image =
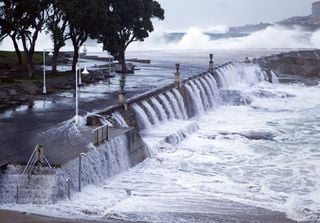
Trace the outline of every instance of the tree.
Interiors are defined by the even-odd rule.
[[[122,67],[122,72],[127,72],[127,68],[125,62],[125,52],[127,48],[132,42],[137,41],[144,41],[144,39],[148,37],[150,32],[155,31],[152,23],[152,19],[155,18],[162,20],[164,19],[164,11],[161,6],[157,1],[151,0],[110,0],[109,13],[109,21],[104,27],[99,36],[99,41],[103,43],[103,49],[108,51],[121,63]]]
[[[50,14],[47,23],[47,28],[49,33],[50,33],[53,44],[52,68],[52,73],[56,73],[57,71],[57,59],[59,55],[60,51],[61,48],[65,46],[65,41],[69,39],[70,38],[67,31],[68,25],[68,20],[65,19],[65,14],[63,10],[63,5],[68,1],[60,0],[52,0],[51,8],[50,9]]]
[[[19,30],[18,29],[21,23],[21,19],[23,11],[19,6],[18,1],[8,0],[1,0],[0,3],[0,35],[0,41],[8,37],[11,39],[17,56],[17,61],[18,65],[22,65],[23,63],[21,52],[19,48],[18,41],[17,39]]]
[[[26,56],[26,62],[30,78],[33,76],[34,72],[33,56],[35,51],[36,42],[38,38],[40,32],[44,29],[46,22],[48,18],[48,13],[50,0],[23,0],[18,3],[22,11],[21,23],[19,23],[18,39],[20,39]]]
[[[104,24],[108,22],[108,1],[104,0],[69,0],[65,2],[63,9],[65,14],[65,18],[69,24],[69,29],[68,34],[72,42],[74,50],[74,53],[72,65],[72,70],[75,71],[79,55],[79,51],[80,47],[84,44],[86,40],[90,37],[94,39],[98,34],[99,30],[101,30]]]

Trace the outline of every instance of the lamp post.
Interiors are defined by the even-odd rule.
[[[79,111],[79,94],[78,90],[79,86],[78,79],[78,74],[82,75],[81,74],[81,69],[79,63],[76,66],[75,77],[76,75],[76,84],[75,88],[76,87],[75,91],[76,95],[75,112],[76,113],[75,118],[75,123],[78,124],[79,120],[79,113],[78,115]],[[89,73],[86,67],[84,67],[84,69],[82,73],[84,75],[88,75]]]
[[[81,72],[79,72],[79,85],[83,84],[82,83],[82,79]],[[83,53],[86,57],[87,51],[87,49],[85,45],[84,44]],[[78,60],[80,64],[81,52],[78,54],[79,56]],[[86,70],[86,66],[84,69]],[[79,49],[80,51],[80,48]]]
[[[43,94],[46,94],[47,93],[46,82],[46,67],[45,69],[46,63],[46,51],[49,50],[50,50],[48,56],[50,56],[50,58],[53,54],[51,50],[52,49],[43,49]]]

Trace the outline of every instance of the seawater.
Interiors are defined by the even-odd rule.
[[[320,142],[320,86],[307,87],[299,84],[285,85],[281,84],[273,85],[264,82],[242,90],[251,96],[253,102],[249,105],[239,106],[222,106],[195,119],[200,127],[199,131],[174,148],[170,147],[159,153],[156,160],[151,159],[108,182],[107,185],[115,188],[124,187],[130,187],[135,196],[115,207],[113,211],[121,213],[141,213],[140,220],[147,216],[142,213],[149,212],[205,212],[210,213],[210,198],[216,197],[265,208],[285,212],[291,219],[309,221],[319,221],[320,206],[320,150],[318,146]],[[270,92],[269,98],[256,97],[257,92]]]
[[[306,86],[302,84],[272,84],[264,82],[254,83],[237,85],[236,89],[251,98],[252,104],[237,106],[221,106],[203,113],[192,120],[198,124],[199,130],[177,145],[171,145],[163,144],[157,153],[132,169],[106,180],[102,185],[92,186],[85,188],[83,193],[74,195],[71,201],[65,201],[49,206],[42,206],[40,210],[44,213],[66,217],[98,217],[115,216],[120,219],[135,220],[149,220],[155,222],[172,222],[167,216],[160,213],[198,213],[209,214],[213,212],[211,199],[225,199],[268,209],[285,212],[288,217],[297,220],[319,222],[320,204],[320,151],[319,147],[320,141],[320,86]],[[167,122],[176,127],[183,121],[172,120],[166,121],[154,129],[144,130],[144,140],[149,141],[148,132],[166,135],[168,130],[165,126]],[[33,206],[16,206],[12,209],[32,210]]]

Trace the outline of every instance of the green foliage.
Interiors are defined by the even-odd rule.
[[[18,46],[17,41],[20,41],[27,59],[26,58],[26,62],[30,77],[34,74],[33,57],[37,40],[40,32],[43,30],[45,22],[48,17],[48,6],[51,0],[2,0],[0,10],[0,20],[2,35],[8,35],[12,39],[17,55],[19,59],[19,63],[22,64],[22,57]]]
[[[69,27],[69,31],[68,33],[72,42],[74,49],[74,55],[72,67],[72,70],[76,70],[75,69],[78,57],[79,49],[88,38],[89,36],[94,40],[107,21],[108,19],[108,9],[106,0],[70,0],[64,1],[63,10],[65,15],[64,19],[68,21]]]
[[[150,32],[155,31],[152,23],[152,19],[155,18],[162,20],[164,19],[164,11],[158,2],[153,0],[110,0],[109,11],[109,21],[105,24],[104,28],[99,36],[99,41],[103,43],[104,50],[108,51],[117,59],[123,64],[125,63],[125,51],[129,44],[135,41],[144,41],[144,39],[148,37]],[[125,69],[125,66],[122,67]]]
[[[129,44],[135,41],[143,41],[154,29],[152,22],[152,18],[164,19],[164,11],[156,0],[22,0],[0,0],[0,40],[8,36],[12,39],[16,52],[19,63],[26,62],[31,77],[33,70],[33,59],[36,43],[39,33],[46,29],[50,34],[54,47],[54,62],[58,56],[59,50],[64,46],[67,39],[71,40],[74,48],[73,71],[76,65],[80,46],[89,38],[96,39],[103,43],[104,49],[110,51],[112,55],[124,64],[125,58],[125,51]],[[20,41],[24,51],[24,56],[20,52],[18,41]]]

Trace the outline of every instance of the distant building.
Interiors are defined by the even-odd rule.
[[[318,2],[314,2],[312,5],[312,16],[315,17],[320,17],[320,1],[316,1]]]
[[[279,24],[292,26],[293,25],[298,25],[303,26],[303,27],[308,29],[313,30],[319,29],[320,25],[320,1],[317,1],[312,4],[312,14],[308,16],[298,16],[289,18],[279,22],[277,23]]]

